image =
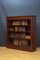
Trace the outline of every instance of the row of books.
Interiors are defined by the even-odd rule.
[[[19,40],[21,41],[17,40],[14,40],[13,43],[14,45],[18,45],[23,46],[21,45],[25,46],[29,43],[27,41]]]
[[[13,38],[25,38],[26,34],[11,34],[10,37]]]
[[[30,28],[26,27],[12,27],[14,28],[10,28],[9,31],[20,31],[25,32],[26,31],[30,31]]]
[[[25,27],[15,27],[15,31],[25,31]]]
[[[10,27],[9,31],[25,31],[25,27],[15,27],[11,29]]]
[[[11,24],[14,25],[28,25],[28,22],[26,21],[21,21],[23,22],[17,21],[15,21]]]
[[[18,38],[27,39],[31,39],[31,38],[30,34],[29,36],[25,34],[11,34],[10,37],[13,38]]]

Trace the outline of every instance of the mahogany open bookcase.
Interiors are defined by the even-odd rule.
[[[12,16],[14,17],[10,16],[12,17],[7,17],[7,40],[6,47],[10,48],[17,49],[25,51],[31,51],[31,52],[36,50],[36,41],[35,43],[36,39],[36,16]]]

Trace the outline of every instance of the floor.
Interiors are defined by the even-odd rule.
[[[37,51],[33,52],[29,52],[17,50],[13,49],[9,49],[5,47],[0,47],[0,60],[40,60],[40,48],[37,48]]]

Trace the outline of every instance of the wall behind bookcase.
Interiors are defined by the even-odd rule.
[[[36,15],[37,17],[36,16],[36,21],[37,33],[37,37],[36,35],[37,39],[36,37],[37,45],[38,46],[40,46],[40,0],[0,0],[0,18],[1,16],[0,23],[0,46],[2,46],[6,45],[7,36],[6,38],[7,30],[7,23],[6,16],[24,16],[27,15],[25,16],[32,15]]]

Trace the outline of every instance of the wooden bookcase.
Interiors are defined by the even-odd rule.
[[[17,49],[25,51],[35,51],[36,49],[36,41],[35,43],[36,39],[36,16],[14,16],[12,17],[7,17],[7,40],[6,47],[10,48]]]

